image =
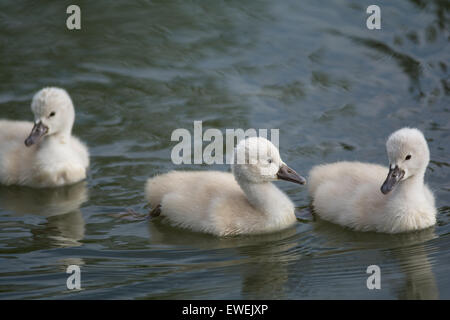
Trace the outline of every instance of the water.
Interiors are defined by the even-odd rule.
[[[450,263],[449,60],[449,1],[378,1],[382,12],[382,30],[372,31],[365,28],[367,1],[279,1],[78,1],[82,11],[82,30],[69,32],[65,27],[67,1],[1,1],[0,8],[0,118],[32,120],[29,105],[33,93],[47,85],[66,87],[75,102],[77,117],[74,133],[89,144],[92,164],[86,183],[51,191],[0,187],[0,299],[117,299],[179,298],[210,299],[270,298],[279,299],[332,298],[348,299],[450,298]],[[143,189],[146,178],[173,169],[212,169],[207,166],[175,166],[170,160],[172,130],[180,127],[193,131],[193,120],[203,120],[203,128],[280,128],[280,150],[285,162],[305,176],[312,165],[346,159],[388,164],[384,144],[389,133],[408,124],[425,131],[432,157],[425,177],[436,197],[439,212],[435,228],[397,236],[355,232],[312,218],[306,187],[281,182],[276,184],[294,200],[300,222],[293,228],[270,235],[223,239],[178,230],[160,223],[118,215],[128,211],[147,212]],[[82,291],[72,292],[66,289],[66,269],[69,264],[78,264],[82,271]],[[366,267],[373,264],[382,267],[381,291],[366,289]],[[228,170],[226,165],[213,165],[213,169]]]

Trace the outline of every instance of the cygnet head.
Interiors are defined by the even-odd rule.
[[[251,137],[239,142],[234,151],[233,158],[232,170],[235,177],[238,182],[257,183],[265,183],[277,180],[284,180],[300,184],[305,184],[306,180],[285,164],[281,158],[278,149],[271,142],[264,138],[260,137]]]
[[[60,134],[70,135],[75,118],[75,114],[73,104],[71,99],[67,92],[63,89],[54,87],[49,87],[40,90],[33,97],[31,105],[31,109],[34,115],[34,126],[29,136],[25,141],[25,145],[28,147],[38,142],[42,137]]]
[[[430,155],[427,143],[423,134],[420,130],[413,128],[403,128],[389,135],[386,145],[389,162],[389,173],[386,180],[381,187],[381,192],[385,194],[389,193],[398,184],[405,180],[418,175],[423,176],[430,159]]]

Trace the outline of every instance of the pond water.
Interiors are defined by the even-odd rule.
[[[0,187],[0,299],[334,299],[363,299],[450,298],[450,220],[449,3],[445,1],[376,1],[381,9],[382,30],[368,30],[366,25],[368,1],[247,1],[189,1],[76,1],[81,8],[81,31],[68,31],[66,25],[68,1],[1,1],[0,6],[0,118],[33,120],[29,106],[32,95],[42,87],[52,85],[68,89],[78,113],[73,133],[89,144],[92,165],[86,182],[54,190],[38,190],[14,187]],[[388,165],[384,142],[390,133],[406,125],[422,129],[428,141],[432,157],[425,179],[434,192],[438,209],[437,225],[428,230],[399,235],[354,232],[314,218],[309,207],[310,202],[306,187],[283,182],[276,183],[294,201],[299,222],[294,227],[274,234],[219,239],[174,228],[161,223],[122,214],[131,210],[141,214],[148,212],[143,187],[148,177],[174,169],[229,170],[227,165],[174,165],[169,157],[174,146],[170,133],[179,127],[193,131],[193,121],[203,120],[203,129],[272,128],[280,129],[280,152],[285,162],[305,177],[313,165],[340,160],[360,160]],[[66,268],[73,263],[81,267],[81,291],[68,291]],[[381,290],[367,290],[367,266],[378,265],[381,269]]]

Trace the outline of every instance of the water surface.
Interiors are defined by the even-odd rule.
[[[67,1],[2,1],[0,5],[0,118],[32,120],[29,105],[33,93],[47,85],[66,87],[76,105],[77,117],[74,133],[90,146],[91,167],[87,181],[71,187],[49,190],[0,187],[0,299],[257,299],[355,298],[362,299],[450,298],[450,183],[449,141],[450,131],[449,94],[449,3],[445,1],[378,1],[382,11],[382,30],[372,31],[365,28],[367,1],[260,1],[78,1],[82,11],[82,30],[69,32],[65,26]],[[418,127],[426,134],[432,157],[425,179],[434,192],[439,213],[435,228],[401,235],[388,235],[354,232],[313,218],[306,187],[282,182],[276,184],[289,195],[297,207],[298,225],[271,235],[223,239],[176,229],[157,222],[117,216],[126,211],[147,212],[143,189],[147,177],[174,169],[228,170],[227,165],[174,165],[170,160],[172,130],[182,127],[192,131],[194,120],[203,120],[203,129],[254,128],[280,128],[280,149],[283,160],[304,176],[314,164],[343,160],[360,160],[388,165],[384,143],[389,133],[404,126]],[[66,268],[75,263],[82,269],[82,291],[72,292],[66,289]],[[382,290],[366,289],[366,267],[373,264],[382,267]]]

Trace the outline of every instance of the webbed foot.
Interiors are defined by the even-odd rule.
[[[150,211],[149,216],[153,218],[154,217],[158,217],[161,213],[161,206],[159,203],[157,206]]]

